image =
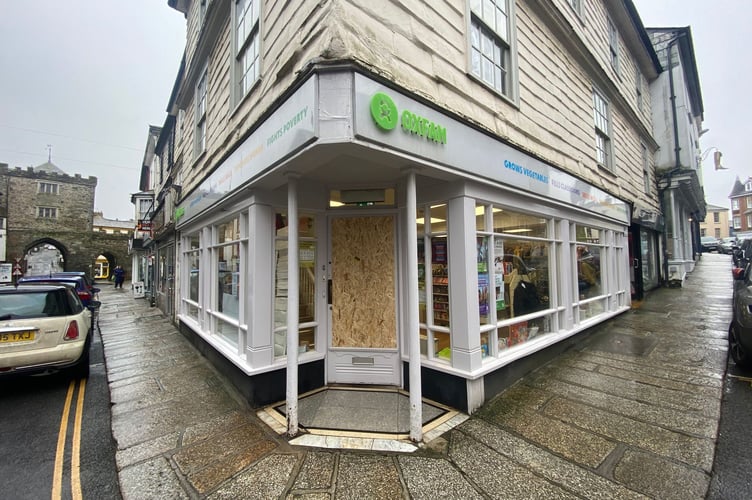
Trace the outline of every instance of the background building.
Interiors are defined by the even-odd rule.
[[[700,223],[700,236],[712,236],[716,238],[724,238],[730,236],[729,208],[712,205],[707,205],[707,215],[704,221]]]
[[[648,31],[661,64],[665,70],[650,87],[653,104],[653,127],[656,141],[661,146],[655,154],[655,165],[663,216],[665,221],[665,275],[670,285],[679,286],[694,267],[695,259],[700,250],[699,237],[699,223],[706,217],[706,204],[702,181],[701,149],[699,143],[702,127],[704,110],[690,27],[677,28],[649,28]]]
[[[110,255],[113,261],[126,263],[128,235],[94,232],[94,199],[97,182],[96,177],[82,178],[80,174],[68,175],[50,161],[36,167],[10,168],[5,164],[0,164],[0,189],[4,194],[1,199],[6,217],[6,261],[13,263],[18,259],[24,273],[32,275],[44,274],[60,270],[86,271],[94,276],[97,257],[101,254]]]
[[[752,176],[743,182],[738,177],[735,182],[732,191],[729,196],[731,204],[732,224],[735,235],[741,238],[752,238]]]

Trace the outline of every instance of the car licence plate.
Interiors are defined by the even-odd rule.
[[[0,343],[7,343],[22,342],[33,341],[35,338],[35,331],[19,331],[17,332],[10,332],[0,333]]]

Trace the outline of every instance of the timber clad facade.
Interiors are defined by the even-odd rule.
[[[186,55],[168,108],[171,140],[158,154],[171,157],[167,182],[151,183],[158,201],[174,194],[175,214],[154,215],[174,222],[174,263],[162,252],[170,277],[163,286],[174,292],[174,316],[184,333],[229,376],[254,406],[283,400],[287,383],[302,391],[333,383],[394,385],[470,412],[504,388],[514,376],[562,351],[577,333],[628,309],[636,285],[657,284],[657,257],[660,253],[655,216],[661,209],[653,164],[652,105],[649,88],[663,70],[631,1],[477,0],[378,2],[343,0],[290,2],[249,0],[168,1],[187,18]],[[644,280],[630,270],[633,260],[651,267]]]

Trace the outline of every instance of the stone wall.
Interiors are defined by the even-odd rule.
[[[6,258],[11,263],[17,258],[23,259],[30,248],[47,243],[59,248],[64,260],[64,269],[68,271],[84,271],[93,274],[93,266],[99,254],[107,255],[113,267],[119,264],[127,269],[131,266],[128,254],[128,235],[93,233],[94,198],[97,181],[96,177],[83,178],[80,174],[70,175],[36,171],[32,168],[9,168],[4,164],[0,164],[0,184],[4,196],[0,199],[4,202],[3,211],[7,216]],[[55,209],[56,217],[39,217],[39,207]],[[40,192],[40,183],[58,186],[51,192]]]

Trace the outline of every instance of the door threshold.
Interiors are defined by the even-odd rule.
[[[299,435],[290,440],[290,444],[323,448],[364,449],[378,451],[411,452],[417,450],[420,445],[410,440],[410,409],[409,392],[393,386],[357,386],[336,384],[324,387],[299,395],[298,404]],[[423,445],[427,444],[466,420],[468,416],[456,410],[436,402],[422,398],[423,420]],[[257,412],[259,417],[281,436],[287,432],[286,411],[286,402],[279,402]]]

